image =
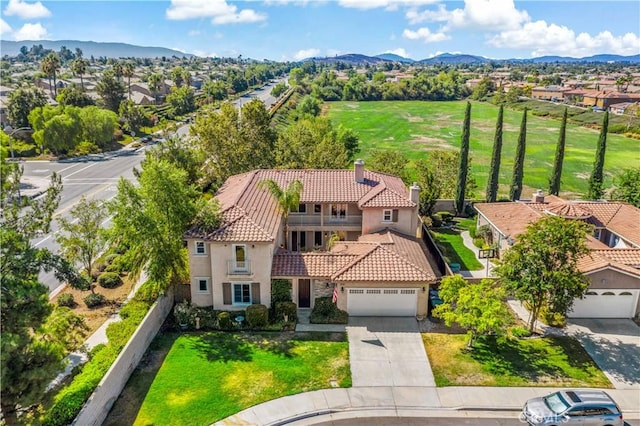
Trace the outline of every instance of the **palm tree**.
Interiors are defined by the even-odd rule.
[[[78,75],[79,76],[81,80],[81,85],[84,92],[83,74],[87,72],[86,71],[88,66],[88,61],[80,57],[80,58],[75,59],[71,64],[71,70],[74,75]]]
[[[261,181],[258,185],[258,187],[266,189],[276,201],[283,215],[284,221],[283,235],[284,237],[284,248],[288,249],[288,220],[290,211],[298,207],[302,189],[302,183],[297,180],[290,182],[287,188],[283,190],[274,180],[268,179]]]
[[[118,82],[120,82],[123,75],[123,68],[122,64],[118,61],[113,64],[113,68],[114,74],[117,79]]]
[[[53,78],[53,80],[54,96],[57,97],[57,72],[60,68],[60,61],[58,57],[55,53],[51,52],[53,53],[49,53],[45,59],[50,63],[50,68]]]
[[[148,81],[149,90],[154,94],[155,103],[157,104],[157,96],[160,91],[161,86],[163,81],[163,76],[158,73],[154,73],[149,76]]]
[[[130,62],[128,62],[124,65],[123,70],[123,74],[128,80],[128,98],[130,101],[131,97],[130,84],[131,77],[135,76],[134,75],[134,64]]]
[[[47,76],[49,85],[50,92],[50,96],[54,97],[53,96],[52,89],[52,64],[49,58],[45,57],[41,62],[40,67],[42,72]]]

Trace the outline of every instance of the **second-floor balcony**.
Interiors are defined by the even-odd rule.
[[[300,214],[289,214],[289,227],[329,227],[333,229],[343,227],[362,227],[362,216],[345,216],[339,217],[331,216]]]
[[[241,261],[237,260],[227,260],[227,275],[252,275],[251,264],[251,260],[245,260]]]

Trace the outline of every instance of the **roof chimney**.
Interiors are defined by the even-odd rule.
[[[419,204],[419,196],[421,188],[418,186],[417,182],[413,182],[413,184],[409,189],[409,199],[417,205]]]
[[[545,198],[544,194],[542,190],[538,189],[533,195],[533,197],[532,201],[535,203],[544,203]]]
[[[355,181],[358,183],[364,183],[365,179],[364,176],[364,161],[361,159],[357,159],[354,163],[354,169]]]

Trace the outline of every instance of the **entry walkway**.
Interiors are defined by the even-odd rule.
[[[475,254],[475,256],[481,264],[485,266],[482,270],[470,271],[460,271],[461,275],[466,278],[481,278],[492,277],[493,264],[489,261],[487,269],[487,259],[483,259],[479,258],[479,248],[475,246],[471,237],[469,231],[464,231],[460,234],[463,240],[464,245]]]

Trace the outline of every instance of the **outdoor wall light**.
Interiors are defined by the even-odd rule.
[[[325,288],[329,288],[330,284],[329,282],[325,282]]]
[[[344,293],[344,287],[341,287],[341,292]]]
[[[423,293],[426,292],[426,287],[423,286],[422,289]]]

